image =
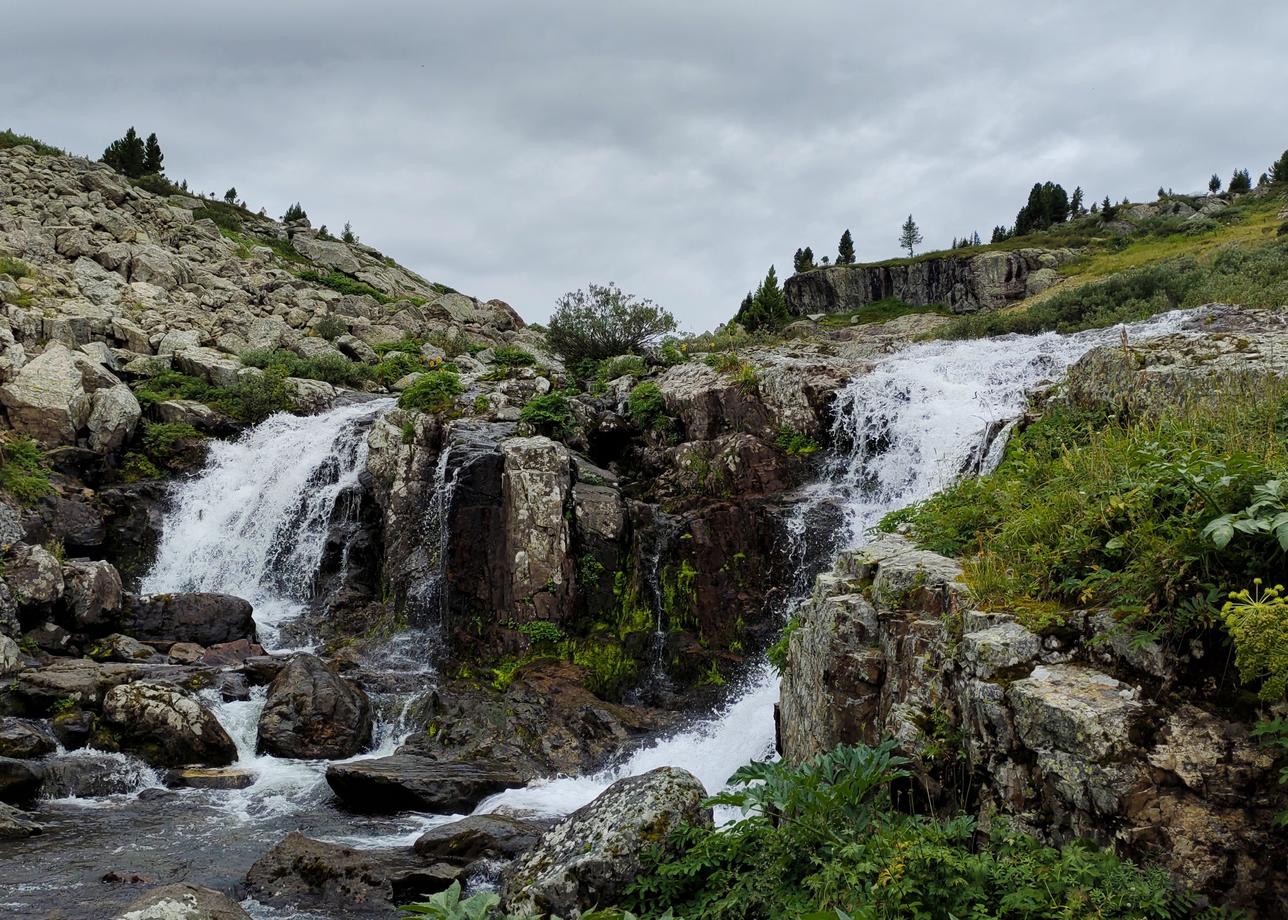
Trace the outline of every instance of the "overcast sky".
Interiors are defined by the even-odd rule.
[[[859,2],[484,0],[401,2],[305,0],[5,3],[0,124],[95,157],[129,125],[160,135],[169,176],[220,194],[231,185],[253,206],[277,215],[298,199],[314,221],[337,231],[348,219],[362,239],[428,276],[478,297],[505,299],[530,320],[544,320],[559,293],[610,279],[671,309],[688,329],[708,328],[728,318],[772,262],[786,276],[798,245],[833,257],[841,230],[851,228],[861,260],[896,256],[899,225],[911,211],[931,248],[1011,220],[1035,180],[1084,186],[1090,198],[1152,198],[1159,185],[1198,191],[1210,175],[1247,167],[1255,178],[1288,144],[1288,2]]]

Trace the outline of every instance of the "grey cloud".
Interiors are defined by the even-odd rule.
[[[1288,9],[1271,2],[1230,4],[1218,14],[1206,3],[921,3],[599,2],[250,3],[109,5],[64,0],[6,11],[9,35],[0,73],[9,94],[3,121],[57,144],[94,154],[130,124],[160,133],[171,174],[216,193],[233,184],[245,198],[277,214],[296,199],[333,228],[350,219],[363,238],[429,276],[483,297],[502,297],[531,319],[543,319],[557,294],[592,280],[612,280],[667,305],[692,329],[724,321],[772,261],[783,272],[799,244],[830,254],[843,228],[852,229],[862,258],[894,256],[898,225],[911,210],[932,246],[1011,220],[1034,180],[1081,184],[1091,197],[1149,196],[1159,184],[1195,190],[1211,171],[1260,170],[1288,144],[1288,103],[1275,89],[1288,30]]]

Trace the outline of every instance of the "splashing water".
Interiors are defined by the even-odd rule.
[[[173,505],[166,517],[156,561],[141,587],[144,593],[199,591],[233,594],[251,601],[264,644],[275,645],[281,625],[299,615],[310,597],[337,499],[354,486],[367,462],[366,428],[372,419],[391,405],[390,400],[376,400],[307,417],[277,414],[232,442],[213,442],[205,468],[196,480],[183,483],[173,492]]]
[[[855,378],[837,394],[833,437],[836,452],[823,481],[800,491],[798,511],[788,521],[788,537],[795,545],[801,540],[811,506],[834,501],[844,510],[840,547],[856,548],[865,542],[867,531],[887,513],[932,495],[963,475],[987,471],[999,462],[1011,424],[1025,409],[1029,392],[1044,381],[1054,381],[1092,347],[1119,342],[1124,334],[1136,341],[1178,332],[1194,312],[1175,311],[1138,324],[1071,335],[1049,334],[915,345],[893,355],[871,371]],[[735,769],[749,760],[774,756],[774,705],[779,697],[779,678],[766,664],[755,671],[721,713],[636,753],[619,764],[594,776],[561,778],[494,795],[479,807],[479,813],[501,810],[528,811],[546,815],[565,814],[589,802],[615,780],[666,765],[683,767],[696,775],[711,792],[722,788]],[[786,602],[784,615],[800,602],[799,596]]]

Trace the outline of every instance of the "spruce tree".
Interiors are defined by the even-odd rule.
[[[114,141],[106,148],[101,161],[130,178],[139,178],[143,175],[146,158],[146,151],[144,143],[138,136],[135,129],[132,125],[127,131],[123,138]]]
[[[341,238],[346,243],[355,243],[359,241],[353,231],[350,223],[347,220],[343,229]]]
[[[1210,178],[1208,185],[1209,191],[1211,194],[1215,194],[1221,189],[1222,181],[1218,175],[1215,172]]]
[[[282,221],[286,223],[299,220],[303,220],[307,218],[307,214],[298,202],[288,207],[288,208],[283,216]]]
[[[1270,184],[1283,184],[1288,183],[1288,149],[1283,154],[1269,169],[1267,175]]]
[[[923,242],[923,238],[916,223],[910,213],[907,219],[902,226],[901,234],[899,238],[899,243],[902,248],[907,249],[910,259],[914,254],[915,245],[916,246]]]
[[[973,234],[972,245],[977,246],[981,246],[981,238],[977,230]]]
[[[811,247],[806,246],[803,252],[804,260],[807,270],[815,268],[814,255]]]
[[[1113,221],[1117,214],[1117,206],[1112,203],[1108,195],[1106,195],[1101,205],[1100,211],[1102,219],[1106,222]]]
[[[1081,216],[1085,213],[1084,200],[1084,193],[1081,186],[1076,186],[1074,191],[1070,200],[1070,215],[1075,218]]]
[[[1270,180],[1269,176],[1267,172],[1263,172],[1259,177],[1257,184],[1258,187],[1264,187],[1270,185]]]
[[[155,131],[148,136],[145,145],[145,152],[143,168],[144,173],[158,175],[164,172],[163,165],[164,156],[162,152]]]
[[[1248,170],[1244,169],[1235,170],[1227,186],[1229,192],[1234,193],[1243,193],[1248,192],[1251,188],[1251,179]]]
[[[843,233],[840,239],[838,247],[838,254],[835,264],[840,265],[854,264],[856,260],[855,250],[853,241],[850,230],[847,228]]]
[[[784,324],[788,317],[787,304],[778,280],[775,267],[771,265],[764,280],[756,293],[755,297],[768,325],[776,328]]]

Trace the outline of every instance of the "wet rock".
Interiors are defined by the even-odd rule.
[[[254,784],[257,775],[252,770],[233,768],[186,768],[167,771],[166,776],[167,786],[189,788],[229,790],[244,789]]]
[[[4,578],[18,606],[50,605],[63,595],[64,585],[61,567],[56,558],[43,548],[19,543],[10,548],[4,563]]]
[[[158,654],[156,649],[123,634],[113,634],[96,642],[87,650],[87,655],[97,661],[110,661],[127,663],[152,660]]]
[[[502,493],[510,577],[510,608],[521,622],[533,619],[558,620],[570,602],[573,589],[570,528],[565,512],[571,486],[570,456],[566,447],[545,437],[510,438],[500,444],[504,466]]]
[[[150,764],[165,766],[177,766],[195,763],[223,766],[236,762],[237,752],[234,743],[212,713],[194,697],[173,686],[147,681],[142,681],[115,687],[106,694],[103,704],[103,718],[121,748],[138,754]]]
[[[342,759],[356,754],[370,744],[372,727],[370,704],[365,693],[342,678],[336,668],[309,654],[300,654],[293,657],[271,683],[258,727],[257,750],[279,756],[309,759]]]
[[[21,811],[0,801],[0,840],[10,840],[21,839],[41,833],[44,828]]]
[[[62,565],[65,601],[76,627],[92,631],[101,628],[121,606],[122,596],[122,582],[118,571],[110,563],[101,561],[73,560]]]
[[[681,824],[711,826],[711,810],[701,806],[707,791],[690,772],[667,766],[642,775],[617,781],[597,798],[565,819],[544,835],[535,847],[506,871],[503,900],[508,911],[533,914],[550,913],[569,916],[597,905],[617,903],[628,884],[639,872],[642,853]]]
[[[127,596],[114,626],[116,630],[148,643],[190,642],[203,646],[255,638],[255,628],[251,606],[246,600],[228,595],[209,593],[177,593],[145,596]]]
[[[263,646],[245,639],[241,639],[232,642],[216,644],[206,648],[201,660],[206,665],[224,666],[241,664],[251,658],[264,655]]]
[[[246,877],[246,890],[257,900],[267,905],[333,912],[346,917],[395,916],[395,904],[422,899],[447,887],[457,876],[457,870],[445,866],[429,865],[416,858],[389,851],[366,852],[342,845],[314,840],[294,831],[253,864]]]
[[[24,644],[35,647],[40,651],[50,655],[66,655],[71,654],[72,644],[72,636],[66,629],[52,622],[46,622],[24,633],[23,640]]]
[[[0,720],[0,756],[18,759],[30,759],[43,756],[55,750],[57,746],[57,739],[43,723],[33,720],[9,717]]]
[[[113,920],[252,920],[235,900],[213,889],[182,883],[156,888],[138,897],[113,917]]]
[[[511,859],[531,849],[546,829],[542,825],[503,815],[490,814],[472,816],[432,828],[415,841],[414,849],[417,854],[427,859],[465,866],[480,859]]]
[[[10,637],[6,635],[0,635],[0,677],[7,677],[20,671],[23,666],[21,650],[17,643]]]
[[[193,664],[201,660],[206,650],[200,645],[189,642],[174,642],[167,651],[167,657],[172,661],[178,664]]]
[[[51,729],[66,750],[79,750],[88,744],[94,728],[95,718],[93,714],[84,710],[76,709],[58,713],[50,721]]]
[[[400,752],[389,756],[328,766],[326,777],[328,784],[347,807],[355,811],[386,814],[404,810],[414,810],[448,814],[467,812],[489,795],[523,785],[525,781],[519,774],[484,763],[442,762],[411,752]]]
[[[86,798],[122,794],[136,791],[145,780],[151,779],[150,771],[136,760],[117,754],[83,751],[73,757],[54,757],[39,763],[39,769],[42,779],[42,796],[49,798]]]
[[[41,775],[39,769],[23,760],[0,756],[0,802],[21,803],[29,801],[37,795],[41,785]]]

